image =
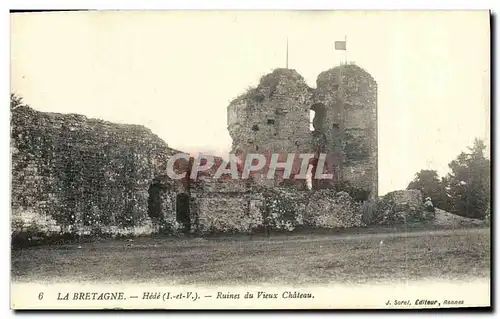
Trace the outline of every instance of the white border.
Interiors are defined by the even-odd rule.
[[[253,9],[257,10],[262,9],[280,9],[287,10],[291,9],[328,10],[413,10],[417,9],[424,10],[454,10],[489,9],[495,6],[495,0],[480,0],[470,1],[462,0],[448,1],[444,0],[422,1],[408,1],[380,0],[376,1],[364,0],[337,1],[319,0],[313,0],[303,1],[291,0],[287,1],[281,0],[242,0],[238,1],[218,0],[172,0],[167,2],[156,0],[144,0],[140,1],[126,0],[115,1],[109,0],[91,0],[83,1],[79,0],[65,1],[50,1],[28,0],[20,0],[16,1],[10,0],[8,8],[13,9],[93,9],[108,10],[112,9],[129,10],[133,9],[140,10],[185,9],[218,9],[233,10],[237,9],[248,10]]]
[[[10,195],[9,110],[8,103],[10,91],[9,42],[9,9],[47,10],[52,9],[93,9],[108,10],[112,9],[129,10],[205,9],[247,10],[272,9],[347,10],[414,10],[418,9],[425,10],[490,9],[494,13],[498,12],[500,2],[496,0],[477,0],[473,1],[457,0],[452,1],[438,0],[403,1],[389,0],[371,0],[357,1],[353,0],[337,1],[302,0],[304,1],[248,0],[231,1],[227,0],[194,0],[162,1],[143,0],[139,1],[122,0],[118,1],[98,0],[45,1],[37,0],[9,0],[1,2],[2,12],[0,20],[2,42],[7,45],[2,46],[1,54],[2,68],[1,76],[2,85],[5,89],[3,97],[5,105],[0,109],[2,113],[0,119],[2,121],[0,139],[2,152],[0,158],[2,170],[1,174],[2,187],[1,198],[4,222],[2,223],[5,236],[2,237],[2,247],[5,256],[2,260],[2,269],[7,276],[3,276],[2,289],[0,297],[5,304],[2,308],[2,318],[8,318],[15,315],[9,310],[10,262],[10,224],[9,220],[10,204]],[[35,317],[52,318],[53,313],[30,313],[22,315],[26,318]],[[290,313],[274,314],[255,313],[246,315],[263,317],[272,316],[286,316],[295,315]],[[342,316],[342,313],[325,313],[314,315]],[[158,313],[157,316],[177,316],[182,314]],[[140,313],[126,314],[138,318],[145,314]],[[467,41],[467,37],[473,37],[473,34],[464,35],[464,41]],[[494,222],[496,227],[500,217],[496,217]],[[84,318],[93,314],[78,314]],[[182,316],[194,316],[196,313],[189,313]],[[496,82],[494,90],[498,92],[498,82]],[[413,312],[412,315],[430,315]],[[73,314],[58,314],[58,316],[69,316]],[[493,40],[498,41],[498,32]],[[496,141],[497,133],[491,141]],[[220,312],[211,316],[221,316]],[[496,258],[491,264],[496,265]],[[497,241],[491,244],[496,247]],[[94,312],[93,315],[103,316]],[[378,315],[386,316],[385,312]],[[497,181],[496,174],[493,180]],[[498,120],[497,113],[494,118]],[[494,195],[498,195],[498,189]],[[313,315],[304,313],[307,316]],[[491,57],[496,59],[496,55]]]

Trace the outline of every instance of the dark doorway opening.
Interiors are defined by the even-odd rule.
[[[162,187],[159,183],[155,183],[151,185],[150,186],[148,192],[149,193],[148,202],[148,215],[154,220],[159,220],[161,216],[161,197]]]
[[[183,228],[186,233],[190,232],[191,225],[189,207],[189,197],[186,193],[181,193],[177,195],[176,200],[176,218],[177,222],[184,226],[183,227]]]

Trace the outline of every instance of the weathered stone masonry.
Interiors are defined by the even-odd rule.
[[[327,154],[327,163],[326,172],[333,173],[335,178],[334,182],[326,181],[313,181],[314,189],[327,188],[345,189],[360,199],[374,198],[378,197],[377,148],[377,90],[376,81],[365,71],[356,65],[350,64],[336,67],[318,75],[316,89],[309,88],[303,78],[295,70],[278,69],[262,78],[258,86],[231,102],[228,108],[228,129],[233,141],[233,152],[238,154],[275,152]],[[281,184],[279,180],[271,181],[262,179],[260,183],[277,186]],[[312,110],[315,114],[313,122],[314,130],[310,131],[309,114]]]
[[[12,174],[12,185],[11,196],[13,217],[28,210],[33,211],[39,216],[49,216],[56,221],[62,231],[80,230],[96,227],[113,227],[124,228],[144,223],[150,218],[148,212],[148,203],[150,188],[155,178],[164,173],[166,160],[177,151],[170,148],[160,139],[142,126],[130,125],[120,125],[73,114],[67,115],[39,112],[25,106],[20,106],[12,111],[11,128]],[[182,192],[182,185],[172,184],[170,188]],[[169,209],[175,209],[174,203]]]
[[[313,190],[308,190],[303,180],[283,180],[277,170],[275,180],[267,180],[256,174],[251,180],[212,179],[215,169],[201,174],[195,182],[186,178],[177,182],[166,177],[166,161],[177,152],[149,130],[141,126],[116,124],[73,114],[59,114],[39,112],[23,105],[12,110],[11,148],[12,152],[12,217],[26,221],[25,216],[32,216],[34,220],[18,227],[50,222],[54,232],[99,232],[140,234],[158,232],[175,233],[180,231],[198,233],[231,231],[246,232],[266,226],[279,228],[306,225],[314,227],[348,227],[359,225],[360,221],[352,205],[346,202],[345,194],[335,195],[335,191],[344,189],[363,199],[377,197],[377,142],[376,83],[368,73],[355,65],[346,65],[323,72],[318,76],[316,89],[309,88],[303,78],[294,70],[278,69],[262,78],[258,86],[230,103],[228,110],[228,129],[233,141],[233,152],[240,155],[248,153],[328,153],[326,171],[335,173],[335,181],[313,181]],[[189,172],[193,161],[181,161],[176,162],[176,170]],[[315,111],[314,130],[310,131],[310,111]],[[293,176],[299,170],[294,166]],[[338,85],[341,76],[343,85]]]
[[[145,234],[159,232],[174,234],[181,232],[249,231],[262,225],[259,208],[261,204],[260,196],[247,187],[248,181],[212,180],[213,171],[202,174],[198,180],[192,181],[188,178],[193,161],[177,160],[175,168],[178,173],[187,172],[186,178],[175,181],[166,176],[166,163],[169,158],[180,151],[169,148],[166,143],[142,126],[116,124],[73,114],[60,114],[39,112],[27,106],[19,106],[12,111],[11,130],[12,180],[11,201],[14,232],[35,226],[45,232],[90,234],[94,232],[117,234]]]

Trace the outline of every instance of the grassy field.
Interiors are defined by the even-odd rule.
[[[328,234],[300,234],[265,237],[261,236],[217,237],[204,239],[184,238],[138,238],[133,241],[111,240],[78,244],[43,246],[11,251],[12,280],[18,282],[38,281],[43,282],[85,281],[106,282],[131,281],[145,283],[202,284],[314,284],[337,283],[397,282],[430,278],[450,279],[455,278],[490,277],[490,229],[475,228],[451,230],[421,230],[409,232],[390,232],[374,233],[369,230],[361,234],[346,233]]]

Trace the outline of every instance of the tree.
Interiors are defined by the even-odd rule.
[[[473,147],[469,148],[467,153],[463,152],[454,160],[448,164],[452,172],[447,176],[449,193],[451,199],[453,212],[459,215],[467,217],[484,219],[490,203],[491,197],[491,165],[490,160],[483,155],[486,147],[483,141],[475,139]]]
[[[14,93],[11,93],[10,98],[10,105],[11,111],[15,109],[20,106],[24,105],[22,97],[21,97]]]
[[[447,211],[450,207],[450,202],[448,197],[446,193],[446,180],[439,178],[438,173],[434,170],[422,170],[416,174],[414,180],[409,183],[407,189],[416,189],[421,190],[424,198],[430,197],[432,202],[434,206],[440,208]]]

